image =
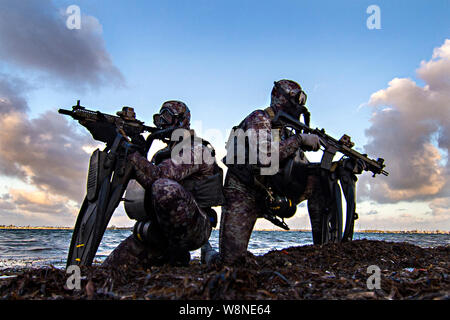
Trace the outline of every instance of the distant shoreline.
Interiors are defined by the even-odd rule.
[[[422,231],[418,230],[404,231],[392,230],[388,231],[380,230],[356,230],[355,233],[379,233],[384,234],[382,233],[403,234],[450,234],[450,231],[443,231],[439,230],[431,231]],[[36,227],[28,226],[0,226],[0,230],[61,230],[73,230],[73,227],[56,227],[40,226]],[[307,232],[311,232],[311,230],[305,229],[292,229],[288,231],[281,230],[267,229],[256,229],[253,231],[275,231],[292,232],[296,231]],[[132,230],[132,227],[109,227],[108,230]]]
[[[72,230],[75,228],[71,227],[60,227],[40,226],[36,227],[30,226],[0,226],[0,231],[1,229],[18,230]],[[132,227],[109,227],[108,230],[132,230]]]

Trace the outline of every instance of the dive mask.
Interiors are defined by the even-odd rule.
[[[169,108],[162,108],[159,113],[154,115],[153,118],[153,122],[157,128],[164,128],[173,125],[175,120],[176,116]]]
[[[286,108],[288,113],[297,119],[299,119],[301,115],[303,115],[305,124],[309,127],[310,118],[310,114],[308,110],[305,105],[306,103],[307,97],[306,93],[301,89],[299,93],[293,94],[293,92],[287,93],[281,86],[278,82],[274,82],[275,86],[280,93],[289,101],[290,107]]]

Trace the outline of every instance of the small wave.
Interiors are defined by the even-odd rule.
[[[44,247],[36,247],[32,248],[24,249],[27,251],[35,252],[42,251],[48,251],[53,250],[52,248]]]
[[[14,239],[8,238],[6,239],[0,239],[0,243],[4,244],[2,243],[9,244],[7,243],[16,244],[20,244],[27,243],[38,242],[39,240],[34,238],[24,239]]]
[[[65,267],[71,232],[62,233],[58,231],[40,232],[24,231],[12,232],[0,234],[0,270],[10,267],[36,267],[52,265],[56,267]],[[256,255],[261,255],[273,250],[278,250],[289,247],[312,244],[312,237],[310,232],[254,231],[249,242],[248,250]],[[361,233],[355,232],[354,239],[362,239],[392,241],[407,241],[423,247],[433,247],[441,245],[450,245],[450,235],[393,234]],[[129,233],[129,231],[108,230],[99,248],[95,259],[104,260]],[[211,235],[210,242],[215,251],[219,250],[219,231],[214,229]],[[200,249],[190,252],[193,259],[200,257]]]

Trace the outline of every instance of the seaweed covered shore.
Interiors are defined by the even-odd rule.
[[[65,284],[69,276],[64,270],[49,267],[37,269],[7,270],[1,271],[0,284],[0,300],[62,300],[91,299],[114,300],[192,300],[261,300],[336,299],[340,300],[383,299],[397,300],[404,299],[450,299],[449,259],[450,247],[422,248],[411,244],[365,240],[357,240],[352,242],[319,246],[312,245],[287,248],[283,250],[272,251],[262,256],[249,255],[244,264],[233,266],[204,266],[197,260],[192,261],[189,267],[171,267],[166,265],[137,270],[131,266],[113,270],[95,266],[81,268],[81,290],[69,290]],[[368,266],[378,266],[381,272],[380,289],[368,289],[367,282],[372,273],[368,271]]]

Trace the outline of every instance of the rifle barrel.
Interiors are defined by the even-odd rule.
[[[71,116],[73,115],[73,111],[64,109],[60,109],[59,108],[58,113]]]

